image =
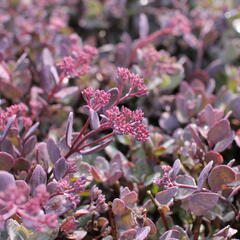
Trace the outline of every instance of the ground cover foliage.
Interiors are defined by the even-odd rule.
[[[211,239],[216,240],[239,239],[240,219],[240,153],[240,67],[240,5],[239,1],[135,0],[0,0],[0,239],[13,240],[78,240],[85,239],[124,240]]]

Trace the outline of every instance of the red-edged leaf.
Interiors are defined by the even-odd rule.
[[[13,168],[15,160],[14,159],[9,153],[4,152],[0,152],[0,170],[10,171]]]
[[[222,189],[222,190],[226,187],[226,183],[227,184],[235,181],[236,177],[236,175],[234,171],[233,171],[231,167],[224,165],[220,165],[213,168],[208,177],[208,183],[212,191],[218,191]]]

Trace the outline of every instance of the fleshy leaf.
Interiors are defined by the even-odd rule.
[[[175,161],[172,168],[173,168],[173,173],[172,171],[171,176],[172,178],[176,178],[176,177],[178,174],[181,168],[181,161],[178,159],[176,160]]]
[[[225,119],[223,119],[219,121],[211,128],[210,129],[207,136],[208,141],[210,145],[211,146],[212,146],[224,139],[231,134],[231,130],[229,121]]]
[[[32,191],[34,191],[37,186],[41,184],[46,184],[47,180],[47,176],[45,171],[44,170],[41,165],[37,165],[34,170],[30,179],[29,182],[32,188]]]
[[[111,94],[109,101],[105,107],[104,105],[103,112],[104,112],[112,106],[113,106],[114,103],[116,103],[118,96],[119,92],[118,88],[113,88],[109,90],[106,92]]]
[[[216,164],[220,164],[223,163],[224,160],[221,154],[213,151],[210,151],[206,153],[205,156],[205,161],[208,162],[212,161]]]
[[[110,139],[102,143],[91,148],[89,148],[85,150],[81,150],[79,153],[82,155],[86,155],[101,151],[101,150],[105,149],[105,147],[109,145],[113,140],[114,139]]]
[[[237,98],[233,100],[230,106],[233,114],[239,121],[240,119],[240,97],[237,97]]]
[[[192,194],[185,199],[184,199],[183,203],[183,207],[187,210],[189,210],[195,214],[199,216],[203,215],[213,208],[217,203],[219,198],[219,195],[215,193],[203,192],[198,193]]]
[[[1,171],[0,169],[0,191],[4,191],[7,187],[9,185],[15,184],[15,180],[12,174],[11,174],[6,171]]]
[[[125,203],[125,204],[129,205],[127,204],[132,204],[136,202],[137,202],[138,198],[138,194],[135,192],[133,191],[126,194],[126,195],[122,197],[122,199]]]
[[[125,209],[125,205],[124,201],[118,198],[115,198],[112,204],[112,210],[115,215],[120,216],[124,213]]]
[[[180,235],[180,233],[176,230],[170,230],[166,232],[158,239],[161,240],[175,239],[179,239]]]
[[[155,197],[156,199],[160,204],[165,205],[169,204],[173,198],[176,194],[178,190],[178,188],[176,187],[173,187],[169,188],[158,193],[157,193]]]
[[[54,176],[57,181],[59,181],[66,173],[68,169],[68,164],[66,162],[65,158],[61,157],[63,158],[61,158],[55,162],[54,168],[53,171]]]
[[[178,184],[191,186],[194,188],[182,188],[180,186],[177,194],[176,197],[178,199],[182,199],[196,191],[195,186],[196,188],[196,184],[194,178],[190,177],[192,176],[183,175],[185,176],[181,175],[176,178],[176,183]]]
[[[33,151],[35,146],[37,142],[37,138],[34,134],[33,136],[29,137],[24,144],[24,147],[23,152],[25,156],[29,154]]]
[[[99,128],[100,124],[99,117],[97,112],[90,108],[89,115],[91,121],[90,124],[91,122],[91,127],[92,129],[96,129]]]
[[[223,190],[226,186],[226,184],[230,183],[234,181],[235,181],[236,175],[234,171],[228,166],[222,165],[220,165],[213,168],[208,177],[208,183],[212,191],[216,191]]]
[[[79,88],[74,86],[72,87],[70,87],[64,88],[59,91],[54,95],[56,98],[63,99],[68,97],[71,96],[75,95],[78,92]]]
[[[0,152],[0,170],[10,171],[13,168],[14,164],[14,158],[8,153],[4,152]]]
[[[50,159],[53,162],[51,163],[55,163],[58,159],[62,158],[61,157],[60,151],[57,145],[53,139],[51,138],[50,137],[47,141],[47,146],[48,152]]]
[[[25,140],[30,136],[32,135],[34,131],[38,128],[39,124],[39,122],[37,122],[29,128],[24,137]]]
[[[235,136],[233,131],[231,131],[230,135],[229,135],[225,138],[217,143],[214,148],[213,150],[216,152],[221,152],[225,150],[230,145],[234,139]]]
[[[137,231],[135,239],[138,240],[146,240],[150,232],[150,227],[148,226],[147,226],[137,229]]]
[[[70,112],[69,115],[67,124],[66,135],[66,142],[69,148],[70,147],[71,147],[72,136],[73,128],[73,112]]]
[[[2,143],[5,139],[8,133],[8,132],[10,129],[12,125],[16,119],[16,115],[13,115],[8,121],[4,129],[3,133],[0,138],[0,143]]]
[[[207,180],[209,173],[212,168],[213,164],[213,161],[210,161],[203,169],[200,174],[199,178],[198,179],[198,190],[202,189],[203,185],[204,185],[206,180]]]

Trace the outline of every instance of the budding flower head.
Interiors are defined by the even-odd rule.
[[[107,105],[110,99],[111,95],[110,93],[106,92],[103,90],[95,90],[95,91],[91,88],[87,88],[82,91],[82,94],[85,100],[89,106],[91,108],[96,111],[97,111],[101,108]]]
[[[144,80],[137,74],[132,73],[126,68],[118,68],[117,70],[118,80],[120,84],[125,84],[125,83],[129,84],[130,88],[130,93],[134,96],[140,96],[147,95],[148,92],[147,87],[144,83]]]
[[[122,107],[121,110],[116,106],[113,107],[106,111],[106,115],[109,120],[110,127],[114,130],[116,134],[122,135],[124,134],[128,134],[132,136],[137,140],[142,142],[146,141],[149,136],[149,133],[146,126],[142,123],[143,119],[143,114],[142,110],[139,109],[135,111],[131,111],[131,110],[125,107]]]
[[[168,166],[162,166],[161,169],[163,170],[163,174],[161,178],[156,179],[155,183],[160,187],[164,187],[162,188],[166,189],[174,186],[174,181],[170,176],[171,170],[172,172],[172,167]]]

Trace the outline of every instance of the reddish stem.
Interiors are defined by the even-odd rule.
[[[93,145],[105,140],[106,139],[111,137],[114,136],[114,133],[112,132],[108,134],[103,137],[92,142],[84,145],[75,151],[77,151],[78,152],[89,146]]]
[[[142,39],[138,40],[138,42],[137,42],[135,47],[132,50],[130,55],[129,62],[130,63],[135,59],[137,50],[138,48],[142,48],[148,44],[152,42],[157,38],[163,35],[167,35],[172,33],[172,29],[170,28],[164,28],[164,29],[157,31],[153,33]]]

